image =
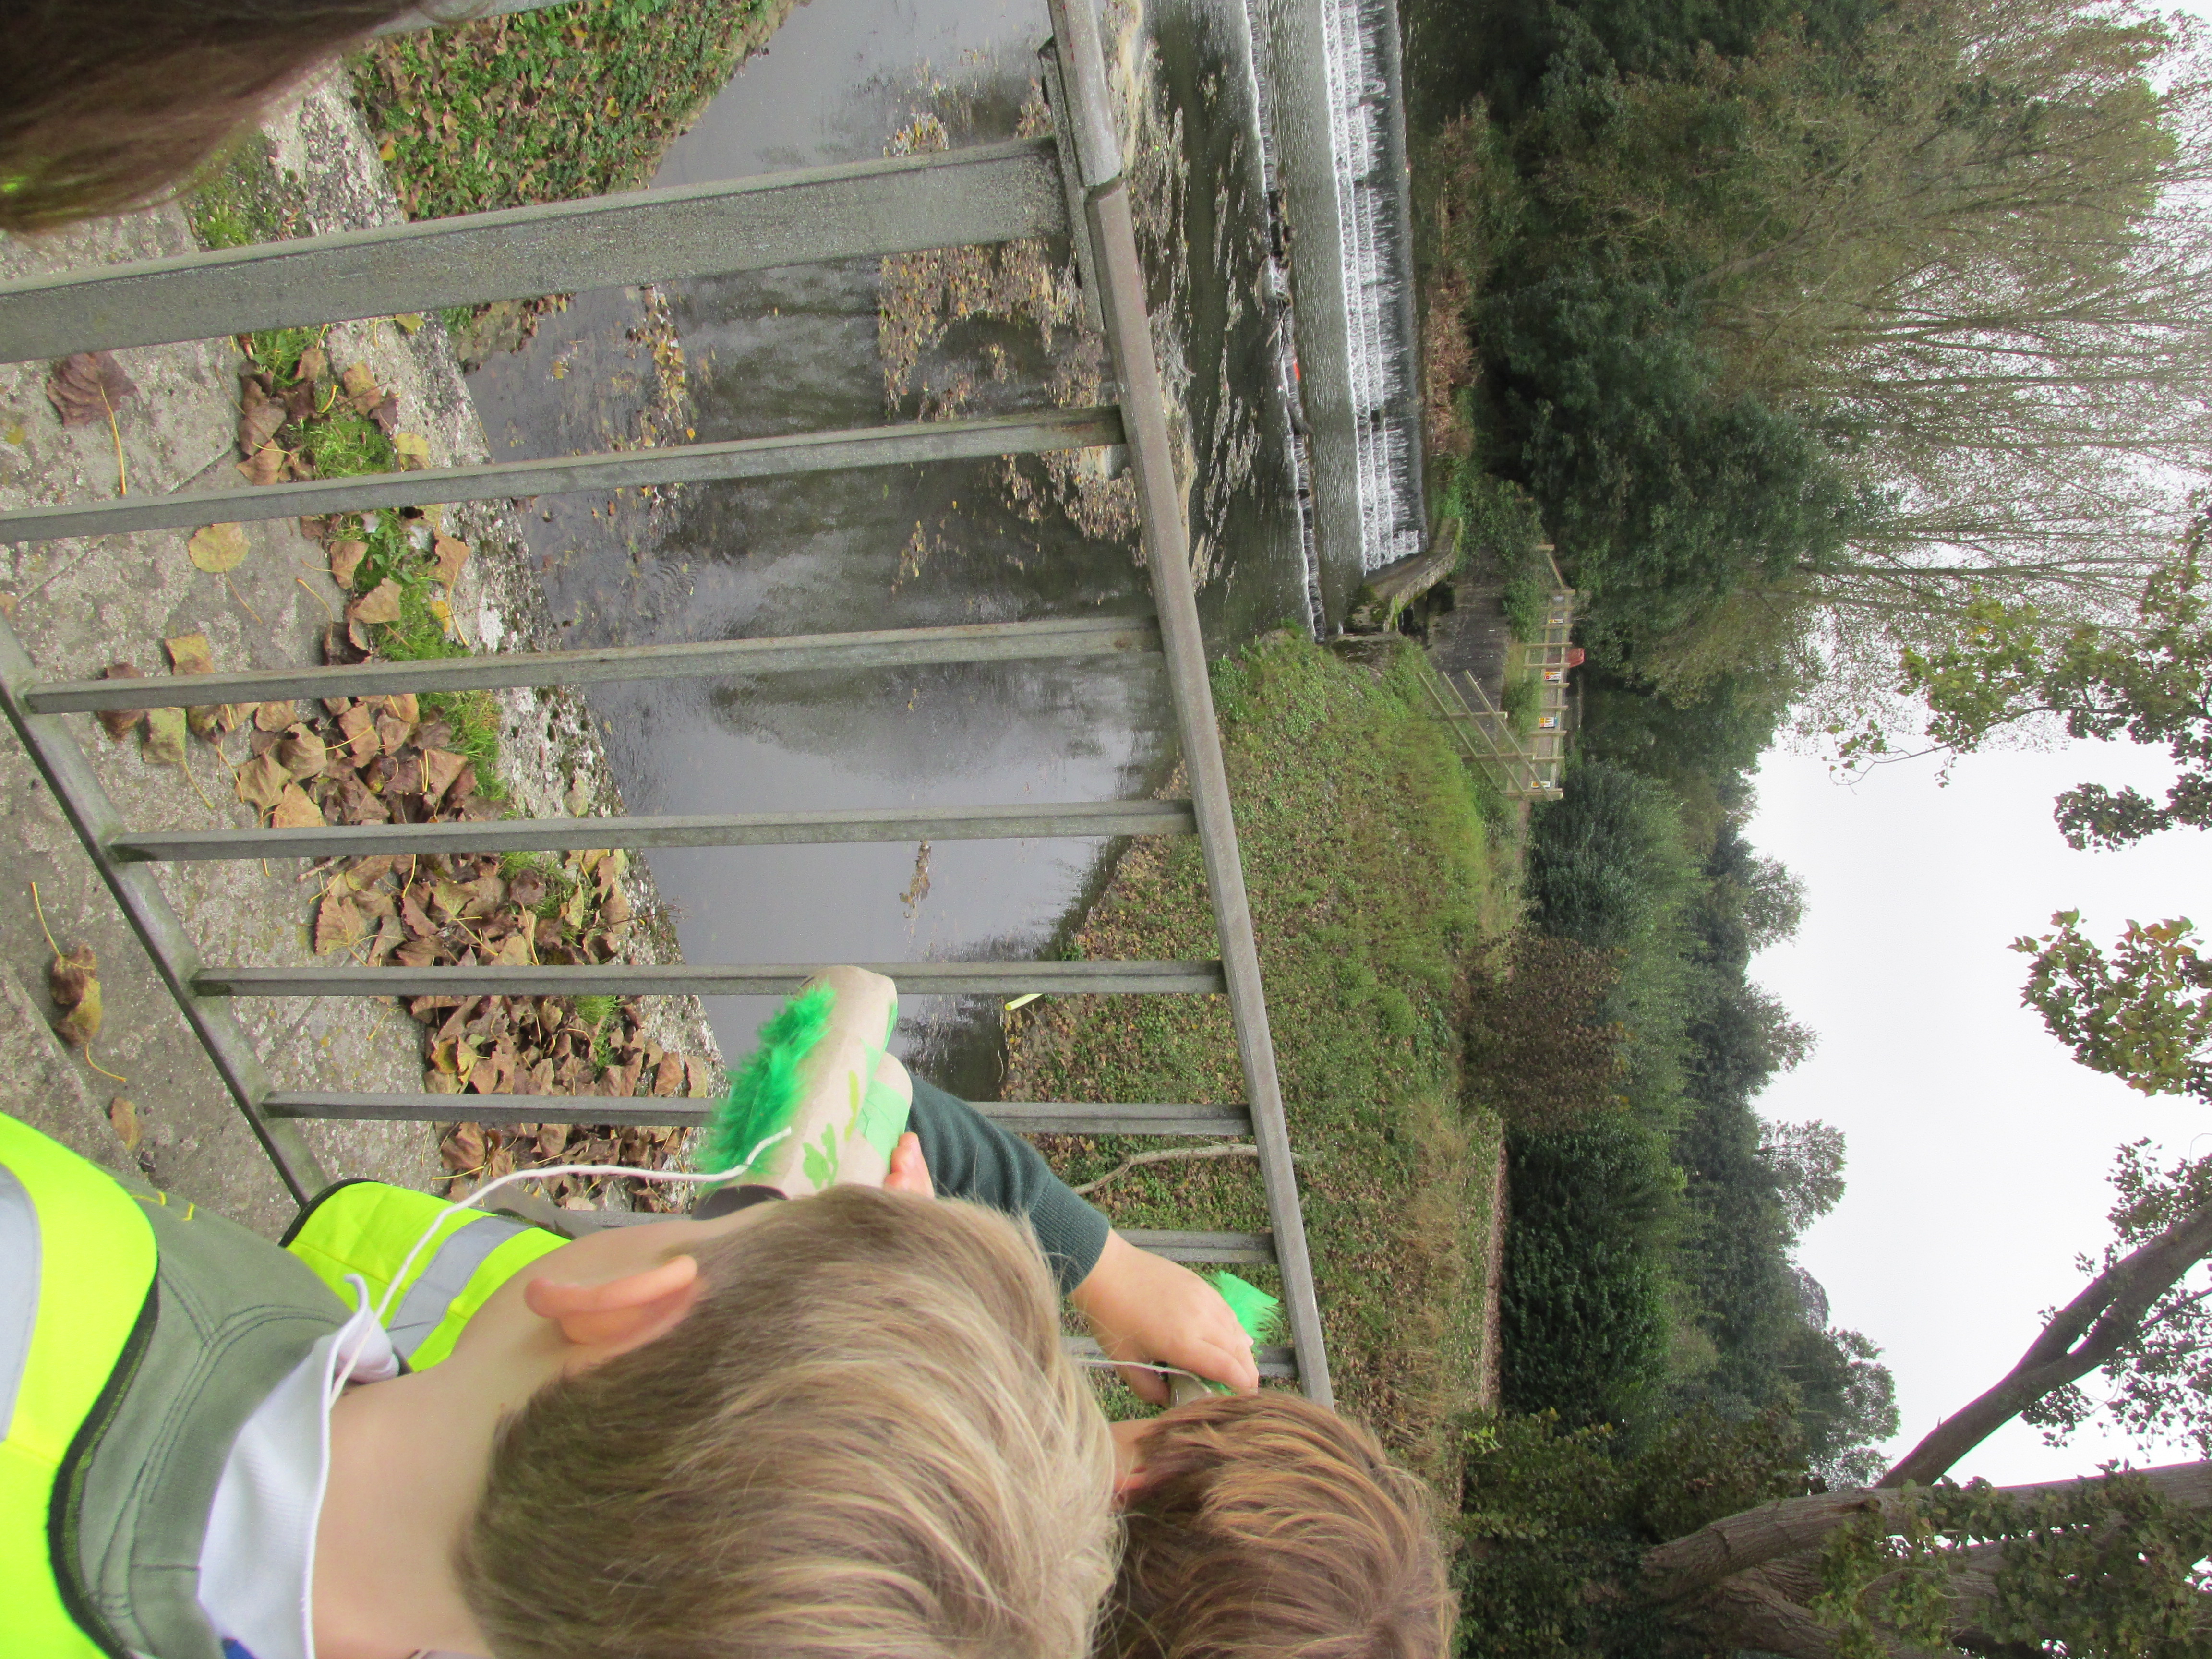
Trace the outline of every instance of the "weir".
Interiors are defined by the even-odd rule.
[[[1369,571],[1422,550],[1425,538],[1410,197],[1398,21],[1395,0],[1247,0],[1265,98],[1268,160],[1285,204],[1304,411],[1312,432],[1306,443],[1321,565],[1344,591],[1326,593],[1328,608],[1340,614],[1355,579],[1340,573]]]

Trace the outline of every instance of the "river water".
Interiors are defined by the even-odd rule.
[[[653,643],[1149,609],[1133,537],[1091,537],[1073,520],[1113,525],[1116,492],[1095,454],[1078,467],[976,463],[687,488],[672,497],[545,498],[527,522],[550,601],[574,646]],[[885,307],[914,341],[913,301],[939,274],[923,261],[808,266],[671,286],[659,300],[622,290],[580,295],[521,352],[500,356],[470,378],[495,456],[515,459],[636,443],[680,364],[689,409],[660,441],[724,440],[1080,401],[1097,349],[1070,326],[1071,297],[951,318],[924,309],[910,372],[885,383]],[[1301,520],[1279,280],[1272,276],[1249,40],[1241,0],[1157,0],[1128,47],[1130,158],[1165,377],[1177,406],[1203,617],[1217,651],[1282,622],[1312,627],[1319,580]],[[614,769],[634,812],[711,812],[1103,799],[1151,793],[1173,764],[1171,720],[1157,661],[995,665],[594,689]],[[650,862],[691,963],[1017,957],[1048,954],[1103,876],[1103,842],[1042,841],[654,851]],[[665,158],[656,187],[872,157],[897,142],[985,143],[1016,133],[1048,26],[1042,0],[810,0]],[[999,1006],[992,999],[913,998],[903,1009],[902,1048],[934,1079],[978,1098],[998,1091]],[[761,999],[716,999],[707,1008],[726,1052],[743,1053],[770,1006]],[[1010,291],[1069,258],[1064,241],[1022,270],[988,269]]]

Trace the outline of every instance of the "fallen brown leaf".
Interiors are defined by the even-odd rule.
[[[256,705],[252,723],[258,731],[281,732],[298,720],[298,704],[291,701],[267,701]]]
[[[397,622],[401,615],[401,588],[397,581],[386,579],[368,594],[354,599],[346,606],[346,618],[350,624],[387,623]]]
[[[84,1047],[99,1035],[103,1017],[102,997],[95,953],[90,945],[81,945],[65,957],[56,957],[49,970],[50,991],[63,1016],[55,1027],[58,1035],[71,1048]]]
[[[351,589],[359,564],[368,550],[367,542],[356,539],[341,539],[329,544],[330,569],[334,580],[343,588]]]
[[[98,717],[104,728],[112,738],[120,741],[144,719],[146,711],[140,709],[114,709],[100,711]],[[103,678],[110,679],[143,678],[143,672],[130,663],[119,661],[110,664],[104,672]]]
[[[249,458],[274,438],[277,431],[295,416],[286,403],[270,398],[253,380],[244,382],[242,407],[236,430],[240,452]]]
[[[296,784],[288,784],[283,791],[273,810],[271,822],[276,828],[322,827],[327,822],[319,808]]]
[[[434,538],[433,550],[436,578],[449,589],[455,586],[461,570],[471,550],[469,543],[439,534]]]
[[[204,571],[219,574],[234,568],[246,558],[249,548],[243,526],[236,523],[223,523],[207,526],[195,532],[187,542],[187,554],[191,563]]]
[[[47,383],[46,392],[66,428],[111,419],[120,404],[137,389],[110,351],[102,351],[75,354],[57,365]]]
[[[134,1103],[118,1095],[112,1099],[108,1110],[109,1121],[126,1152],[136,1152],[143,1137]]]
[[[374,718],[365,708],[356,707],[349,708],[337,717],[340,729],[345,738],[348,758],[357,764],[373,757],[381,748]]]
[[[258,486],[272,485],[281,481],[289,469],[291,458],[289,453],[272,442],[262,446],[247,459],[236,464],[237,470],[249,483]]]
[[[303,781],[320,775],[325,771],[329,752],[320,738],[304,724],[293,726],[279,741],[271,753],[292,779]]]
[[[463,756],[439,749],[425,749],[422,754],[422,793],[434,802],[444,794],[448,787],[458,778],[467,763]]]
[[[313,949],[319,956],[349,949],[362,939],[368,930],[367,920],[350,898],[337,895],[326,896],[319,905],[315,921]]]
[[[420,470],[428,467],[429,460],[429,449],[427,439],[420,434],[409,432],[398,432],[392,434],[392,441],[400,464],[399,471]]]
[[[302,352],[297,362],[297,373],[301,380],[311,383],[327,377],[329,371],[328,356],[320,345],[311,346]]]
[[[204,633],[193,633],[167,639],[162,642],[175,672],[186,675],[202,675],[215,672],[210,641]]]
[[[271,750],[250,760],[238,770],[235,781],[238,797],[266,811],[275,807],[292,778]]]
[[[150,710],[147,713],[141,750],[143,758],[149,763],[161,765],[183,765],[185,755],[186,722],[185,709],[171,708]]]

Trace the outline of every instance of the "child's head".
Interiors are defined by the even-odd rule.
[[[1139,1443],[1139,1466],[1126,1488],[1124,1554],[1096,1645],[1102,1659],[1442,1659],[1453,1626],[1454,1606],[1425,1490],[1411,1475],[1392,1465],[1372,1435],[1323,1408],[1288,1393],[1266,1393],[1202,1399],[1153,1419]]]
[[[461,1591],[496,1659],[734,1658],[907,1659],[985,1653],[1000,1659],[1063,1659],[1083,1651],[1112,1571],[1111,1453],[1105,1426],[1060,1343],[1054,1281],[1031,1240],[1005,1218],[971,1206],[841,1187],[803,1201],[762,1205],[678,1246],[699,1261],[701,1292],[676,1324],[648,1342],[543,1385],[500,1428],[483,1493],[456,1562]]]

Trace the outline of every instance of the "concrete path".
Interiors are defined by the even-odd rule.
[[[290,1219],[291,1202],[18,743],[0,734],[0,1106],[113,1168],[136,1164],[156,1182],[270,1234]],[[34,661],[58,678],[95,677],[114,660],[164,673],[163,639],[204,633],[221,670],[319,662],[319,631],[343,601],[316,544],[287,520],[246,526],[251,552],[228,578],[201,572],[186,557],[187,531],[0,547],[0,599]],[[125,481],[131,495],[234,485],[240,351],[228,340],[118,352],[137,387],[117,421],[65,429],[44,391],[51,364],[0,365],[0,507],[112,499]],[[278,1087],[412,1090],[422,1087],[419,1030],[403,1012],[368,1000],[246,1000],[238,1008]],[[314,962],[307,921],[318,890],[302,860],[162,866],[163,886],[208,960],[289,965]],[[428,437],[433,466],[488,459],[483,434],[444,331],[434,319],[411,336],[386,321],[338,325],[326,344],[334,365],[362,362],[400,397],[402,427]],[[228,768],[247,757],[246,734],[187,745],[191,777],[107,738],[91,716],[71,716],[81,741],[128,822],[140,827],[250,826],[255,813],[237,799]],[[281,166],[300,175],[319,232],[396,219],[398,211],[363,129],[340,91],[325,85],[270,125]],[[589,714],[573,696],[507,694],[505,769],[518,810],[558,816],[573,780],[581,778],[593,812],[622,811]],[[454,608],[462,633],[482,649],[537,646],[551,634],[511,508],[450,512],[447,525],[476,548]],[[0,278],[197,251],[183,211],[167,206],[31,242],[0,236]],[[438,1170],[434,1135],[428,1125],[310,1125],[309,1136],[331,1173],[422,1184]],[[64,951],[89,942],[98,952],[106,1023],[88,1058],[55,1038],[46,970],[52,957],[32,902],[33,882],[54,939]],[[641,866],[632,896],[645,957],[673,957],[672,932]],[[716,1053],[696,1002],[665,1002],[665,1043],[694,1053]],[[134,1154],[112,1127],[115,1097],[129,1099],[143,1133]]]

